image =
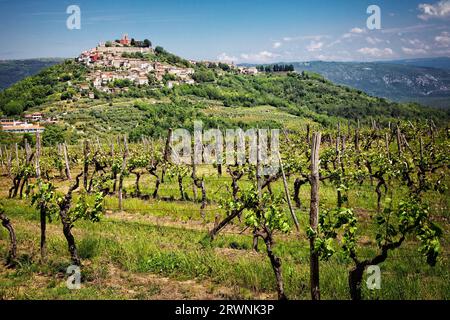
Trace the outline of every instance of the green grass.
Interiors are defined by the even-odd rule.
[[[113,298],[116,292],[103,282],[112,277],[108,273],[108,266],[112,265],[129,272],[139,274],[151,273],[181,281],[189,279],[208,280],[219,285],[242,288],[248,292],[274,292],[275,286],[273,272],[264,252],[258,254],[250,251],[252,238],[247,234],[223,234],[207,246],[202,242],[207,230],[192,230],[177,226],[158,226],[140,219],[132,220],[122,220],[112,217],[95,224],[84,222],[77,223],[75,231],[79,252],[85,264],[83,275],[85,282],[81,291],[73,292],[65,288],[63,274],[69,262],[65,241],[60,230],[59,221],[52,221],[49,230],[49,262],[42,265],[38,262],[38,247],[39,239],[37,213],[25,205],[24,201],[4,201],[6,211],[15,224],[19,241],[20,266],[11,274],[1,273],[1,296],[30,299],[38,298],[55,299]],[[375,292],[364,291],[364,296],[376,299],[417,299],[421,298],[448,299],[448,268],[446,258],[435,268],[427,267],[411,242],[406,246],[393,254],[382,266],[382,289]],[[305,238],[298,239],[295,235],[278,239],[275,251],[283,260],[283,269],[286,291],[290,298],[309,299],[309,247]],[[337,256],[330,261],[321,263],[321,286],[323,299],[348,299],[347,272],[351,264],[344,259]],[[46,286],[33,288],[26,293],[14,291],[21,286],[29,287],[28,283],[38,274],[46,274]],[[6,233],[2,230],[0,234],[1,253],[3,257],[6,253]],[[125,200],[125,206],[145,207],[145,202],[136,206],[136,200]],[[182,208],[184,203],[168,203],[175,207]],[[367,248],[365,254],[373,253],[373,249]],[[140,298],[149,296],[141,293]],[[151,215],[150,210],[143,215]],[[189,202],[187,207],[193,207]],[[259,246],[264,249],[262,242]]]
[[[199,166],[199,174],[205,174],[208,203],[204,220],[201,215],[199,202],[181,201],[176,180],[167,179],[160,189],[159,199],[144,200],[131,198],[124,199],[124,212],[119,212],[117,197],[106,197],[105,204],[107,215],[98,223],[77,221],[74,231],[79,253],[83,263],[83,288],[74,292],[65,287],[65,270],[71,264],[59,220],[55,216],[48,227],[48,262],[39,263],[39,216],[37,210],[30,206],[30,199],[8,200],[2,190],[2,205],[17,231],[19,263],[16,269],[10,270],[0,267],[0,298],[11,299],[152,299],[167,295],[160,278],[169,278],[177,288],[184,281],[193,279],[204,287],[205,292],[212,288],[228,288],[233,292],[225,297],[243,299],[276,297],[274,276],[262,242],[260,242],[260,253],[252,252],[252,236],[237,219],[212,242],[204,240],[208,231],[213,225],[216,215],[224,216],[225,212],[219,206],[220,200],[228,194],[226,188],[232,182],[226,173],[220,178],[211,166]],[[410,239],[398,250],[389,253],[387,261],[380,265],[382,273],[382,290],[368,291],[363,284],[363,297],[373,299],[449,299],[448,228],[449,196],[430,191],[424,194],[424,199],[432,204],[433,216],[444,229],[441,258],[436,268],[429,267],[418,252],[416,239]],[[301,234],[276,235],[275,253],[281,257],[286,294],[292,299],[309,299],[309,243],[304,232],[309,222],[309,185],[301,187],[302,208],[294,209],[301,224]],[[358,216],[360,232],[364,241],[359,256],[369,258],[375,254],[374,227],[370,218],[376,212],[376,195],[370,182],[352,187],[348,194],[350,207],[354,208]],[[351,262],[337,253],[329,262],[320,262],[321,294],[323,299],[349,299],[347,272],[351,267]],[[320,187],[320,202],[323,209],[336,206],[336,191],[333,185],[323,182]],[[141,178],[141,191],[149,196],[153,191],[155,181],[148,173]],[[5,259],[8,248],[8,238],[5,228],[0,228],[0,258]],[[399,202],[408,192],[405,188],[393,187],[393,202]],[[124,182],[129,195],[134,187],[134,178],[131,174]],[[186,177],[184,187],[189,197],[193,198],[191,179]],[[282,182],[272,183],[272,192],[283,193]],[[182,298],[198,297],[198,293],[183,289]],[[56,180],[58,188],[66,188],[69,182]],[[250,181],[243,179],[239,184],[243,188],[250,186]],[[2,186],[7,186],[10,182],[2,177]],[[145,278],[144,284],[136,279]],[[156,276],[158,281],[148,279]],[[291,177],[289,186],[294,185]]]

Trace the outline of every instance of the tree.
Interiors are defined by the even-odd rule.
[[[158,85],[159,83],[158,79],[157,79],[155,74],[153,73],[155,72],[149,72],[147,76],[148,80],[148,84],[151,86]]]
[[[55,146],[60,143],[64,143],[65,142],[65,138],[64,134],[66,129],[62,127],[57,125],[50,125],[45,128],[45,129],[42,135],[42,139],[44,147],[45,146]]]
[[[21,102],[15,100],[11,100],[4,106],[3,111],[4,111],[6,115],[11,116],[20,115],[23,111],[23,106]]]
[[[158,46],[155,48],[155,52],[158,54],[162,54],[166,52],[164,48],[160,46]]]
[[[152,44],[150,40],[146,39],[144,39],[143,44],[143,46],[147,48],[152,46]]]
[[[215,81],[215,75],[214,71],[208,69],[200,68],[194,73],[193,78],[195,81],[200,82],[211,82]]]
[[[163,76],[163,82],[165,83],[169,81],[173,81],[176,80],[176,76],[173,74],[166,72]]]
[[[68,100],[72,99],[73,95],[73,93],[71,91],[67,90],[68,91],[64,91],[61,95],[60,99],[63,100]]]
[[[230,71],[231,67],[230,69],[230,66],[226,63],[219,62],[218,67],[222,69],[224,71]]]

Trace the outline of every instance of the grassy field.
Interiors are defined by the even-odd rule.
[[[0,180],[1,186],[0,199],[16,230],[18,241],[19,266],[12,270],[0,265],[0,298],[7,299],[276,299],[274,276],[262,242],[258,253],[252,250],[252,236],[238,220],[228,227],[212,242],[205,238],[217,217],[225,214],[219,206],[219,200],[224,196],[231,180],[226,174],[219,178],[212,167],[201,167],[198,172],[205,173],[208,202],[205,218],[200,213],[200,204],[190,201],[180,201],[177,182],[168,180],[161,187],[158,199],[145,200],[125,198],[123,211],[119,211],[117,197],[105,198],[106,212],[99,223],[77,222],[74,232],[83,266],[82,270],[83,284],[80,290],[67,290],[65,273],[70,261],[60,222],[55,218],[48,227],[48,260],[44,263],[39,262],[39,214],[30,204],[30,199],[6,199],[11,180],[3,175]],[[368,299],[450,299],[449,267],[448,262],[449,196],[430,193],[425,197],[433,200],[433,217],[444,229],[441,259],[436,267],[429,267],[418,252],[415,239],[410,239],[398,250],[391,253],[387,261],[381,265],[382,281],[381,290],[369,291],[363,286],[363,296]],[[295,210],[302,227],[300,234],[293,231],[286,235],[276,235],[275,253],[281,257],[286,293],[290,299],[309,299],[309,243],[304,232],[308,221],[309,186],[301,188],[302,208]],[[369,219],[376,209],[374,187],[367,183],[349,192],[349,205],[355,209],[364,229],[360,239],[363,249],[362,256],[375,253],[374,229]],[[321,291],[323,299],[349,299],[347,273],[351,262],[336,254],[330,261],[321,263]],[[322,183],[320,191],[321,205],[326,208],[335,205],[336,191],[332,185]],[[155,181],[145,174],[140,182],[143,194],[151,194]],[[7,232],[0,228],[0,256],[4,259],[8,251]],[[399,201],[407,191],[399,188],[394,191],[394,201]],[[132,191],[134,180],[132,174],[125,182],[126,191]],[[185,189],[192,199],[192,186],[186,180]],[[278,182],[273,185],[274,192],[282,192],[282,184]],[[68,181],[57,181],[57,187],[67,189]],[[243,186],[251,182],[243,181]]]

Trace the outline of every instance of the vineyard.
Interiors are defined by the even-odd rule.
[[[449,129],[436,126],[433,122],[399,122],[385,126],[375,121],[363,124],[351,123],[331,129],[309,125],[300,131],[283,131],[280,138],[279,170],[270,176],[261,174],[259,158],[257,164],[178,165],[171,157],[172,131],[167,132],[164,139],[142,137],[141,141],[130,143],[125,135],[101,141],[95,138],[72,145],[63,143],[55,147],[44,147],[39,134],[21,143],[1,147],[1,208],[0,254],[3,261],[0,271],[0,297],[4,299],[336,299],[449,299],[448,245],[449,215]],[[66,270],[69,265],[81,266],[82,289],[72,291],[66,287]],[[381,268],[381,287],[371,291],[366,285],[367,267],[377,265]]]

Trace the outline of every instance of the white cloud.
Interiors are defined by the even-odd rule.
[[[323,39],[329,38],[329,36],[327,35],[309,35],[305,36],[299,37],[300,40],[310,40],[319,41]]]
[[[280,42],[274,42],[273,44],[273,48],[276,48],[274,49],[281,47],[282,45],[282,43]]]
[[[394,53],[392,49],[390,48],[378,49],[380,48],[372,48],[367,47],[363,48],[360,48],[357,52],[361,53],[361,54],[378,58],[387,57],[392,56]]]
[[[254,54],[242,53],[240,56],[241,59],[246,61],[253,62],[267,62],[275,58],[280,57],[280,55],[267,51],[263,51]]]
[[[366,32],[366,30],[364,29],[360,29],[362,28],[354,27],[356,28],[352,28],[350,31],[350,33],[357,34],[361,34]]]
[[[428,52],[424,49],[420,48],[414,48],[402,47],[402,52],[408,55],[422,55],[427,53]]]
[[[308,40],[321,41],[319,40],[330,38],[330,36],[328,35],[306,35],[305,36],[287,37],[283,37],[282,40],[284,42],[303,41]]]
[[[307,51],[311,52],[316,51],[320,51],[322,48],[324,44],[323,42],[311,41],[309,45],[306,47]]]
[[[421,46],[422,44],[422,42],[418,39],[412,39],[408,40],[405,40],[412,45],[417,46]]]
[[[383,40],[376,37],[372,37],[368,36],[367,38],[366,36],[366,41],[370,44],[375,45],[379,43],[383,42]]]
[[[339,39],[336,40],[332,42],[328,45],[326,46],[329,48],[341,43],[343,42]]]
[[[419,4],[418,9],[422,12],[418,17],[423,20],[427,20],[435,18],[449,18],[450,16],[450,0],[442,0],[434,4],[422,3],[424,4]]]
[[[426,24],[422,23],[420,24],[403,27],[398,27],[382,29],[381,32],[384,34],[399,34],[414,33],[427,31],[427,30],[436,28],[435,27],[435,26],[431,24]]]
[[[340,38],[347,39],[361,35],[365,33],[366,33],[366,29],[359,28],[357,27],[353,27],[349,32],[345,33]]]
[[[334,54],[320,54],[316,56],[313,57],[314,59],[324,61],[349,61],[351,60],[351,56],[349,52],[345,50],[340,50],[342,51],[339,51]]]
[[[225,62],[229,63],[234,62],[238,60],[238,58],[234,56],[230,56],[226,53],[221,53],[217,58],[217,60],[221,62]]]
[[[401,41],[413,47],[413,49],[429,50],[430,48],[431,47],[422,41],[416,38],[414,39],[401,39]]]
[[[349,32],[345,33],[338,37],[338,38],[327,45],[327,48],[330,48],[336,45],[343,43],[343,41],[348,42],[352,42],[361,38],[361,36],[367,32],[367,30],[356,27],[352,28]],[[383,41],[383,40],[376,38],[370,37],[366,37],[367,42],[368,42],[373,45],[374,45]]]
[[[434,38],[434,39],[436,43],[439,47],[449,47],[450,45],[450,33],[448,32],[440,32],[442,33]]]
[[[342,38],[345,39],[352,37],[354,35],[351,33],[346,33],[342,35]]]

